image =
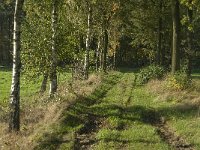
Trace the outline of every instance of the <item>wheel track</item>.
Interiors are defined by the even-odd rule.
[[[89,113],[88,116],[87,121],[81,129],[75,133],[75,137],[74,148],[72,149],[77,150],[86,150],[93,149],[93,145],[98,141],[95,138],[96,133],[98,132],[101,127],[102,123],[104,122],[104,118],[91,113]],[[100,100],[104,98],[107,93],[115,86],[120,83],[121,80],[123,76],[122,77],[118,77],[118,78],[114,84],[112,83],[107,83],[111,85],[110,86],[107,90],[106,89],[96,102],[91,105],[90,106],[94,105],[100,102]]]
[[[176,150],[195,150],[192,144],[191,144],[185,139],[181,136],[177,134],[176,133],[168,124],[165,118],[160,115],[155,109],[151,109],[148,113],[147,111],[148,115],[147,115],[148,117],[150,113],[151,115],[151,119],[149,120],[146,118],[148,121],[145,123],[149,123],[156,128],[156,131],[157,133],[163,141],[167,143],[170,147],[172,147]]]

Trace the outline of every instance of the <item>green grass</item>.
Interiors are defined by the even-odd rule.
[[[93,149],[102,150],[130,149],[131,150],[168,150],[173,149],[160,138],[155,127],[150,122],[155,115],[160,115],[166,118],[168,125],[179,135],[183,137],[192,144],[193,144],[196,149],[200,149],[200,118],[199,114],[200,110],[198,105],[188,105],[191,103],[182,103],[186,101],[178,101],[175,96],[172,101],[159,101],[158,97],[159,95],[150,93],[145,86],[135,86],[135,74],[129,70],[126,74],[125,70],[124,72],[114,72],[104,76],[102,83],[89,96],[83,97],[84,96],[78,98],[75,104],[63,110],[58,121],[43,132],[38,134],[35,139],[38,143],[35,149],[41,150],[46,149],[58,149],[62,150],[69,149],[73,149],[76,143],[75,138],[77,132],[84,128],[84,126],[90,121],[90,115],[98,116],[101,120],[102,123],[100,127],[95,133],[94,137],[96,140],[93,146]],[[6,104],[9,96],[10,86],[11,72],[5,70],[0,72],[1,81],[0,89],[4,89],[0,97],[1,104]],[[39,79],[35,82],[27,82],[22,77],[22,99],[27,100],[27,98],[35,94],[39,90],[41,79]],[[60,76],[60,82],[69,79],[69,74],[67,73]],[[199,82],[200,73],[193,73],[194,80]]]
[[[42,77],[38,77],[37,79],[33,79],[27,80],[22,74],[21,81],[21,85],[20,92],[21,100],[22,102],[25,101],[26,103],[28,98],[30,101],[30,97],[32,97],[38,93],[36,92],[39,92],[42,81]],[[8,104],[10,93],[12,73],[13,72],[9,69],[1,69],[0,72],[0,105],[3,106],[7,106]],[[63,74],[59,74],[58,77],[59,84],[62,82],[69,80],[70,76],[71,76],[70,73],[61,73]],[[48,89],[47,87],[47,91],[48,93]]]
[[[9,70],[0,70],[0,104],[2,105],[6,105],[4,104],[8,101],[9,97],[10,88],[11,86],[10,87],[11,83],[11,71]]]
[[[170,127],[179,135],[180,135],[189,142],[193,145],[194,145],[195,149],[200,149],[200,129],[199,131],[200,125],[200,106],[197,104],[190,104],[190,100],[189,99],[185,101],[183,98],[182,101],[178,100],[177,100],[175,96],[172,101],[160,101],[157,97],[157,95],[153,95],[146,91],[147,90],[143,87],[139,87],[134,90],[135,92],[135,97],[134,102],[142,106],[147,106],[151,108],[153,108],[161,115],[166,118]],[[200,78],[200,73],[196,72],[196,73],[192,74],[192,76],[195,82],[199,83]]]
[[[76,132],[81,129],[88,120],[88,114],[93,112],[95,110],[90,108],[96,103],[101,100],[110,88],[115,84],[116,84],[119,79],[121,75],[121,74],[117,73],[119,74],[113,74],[104,79],[103,84],[102,84],[90,95],[84,98],[77,99],[76,103],[65,110],[63,110],[62,115],[60,121],[55,124],[43,134],[35,138],[38,142],[38,144],[35,149],[41,150],[44,149],[58,149],[59,146],[60,148],[61,149],[73,149],[74,145],[74,140],[75,132]]]
[[[102,83],[92,94],[85,98],[79,101],[75,104],[63,112],[61,121],[53,126],[52,128],[43,135],[38,138],[39,144],[35,149],[72,149],[75,145],[75,133],[84,127],[84,126],[89,120],[89,116],[94,115],[104,120],[103,121],[101,128],[97,131],[95,136],[96,142],[93,146],[93,149],[101,150],[112,149],[131,149],[162,150],[166,150],[170,149],[167,144],[163,142],[157,134],[155,128],[148,123],[144,123],[144,119],[145,115],[149,110],[149,102],[147,102],[143,99],[143,103],[137,103],[141,100],[140,93],[136,94],[137,91],[133,90],[134,86],[134,73],[127,73],[122,76],[122,74],[116,73],[105,77]],[[135,102],[135,95],[138,95],[138,98]]]
[[[126,73],[122,79],[120,83],[119,83],[109,91],[104,99],[104,102],[99,107],[98,104],[96,110],[101,111],[97,114],[102,114],[107,117],[106,120],[106,125],[98,132],[97,137],[99,141],[96,146],[96,149],[131,149],[135,150],[140,149],[152,150],[156,149],[161,150],[165,150],[170,149],[166,143],[164,143],[156,133],[156,129],[147,123],[144,123],[145,119],[147,119],[149,110],[151,110],[151,102],[153,97],[148,95],[146,92],[142,91],[140,87],[136,88],[134,85],[134,73]],[[148,96],[148,100],[146,99]]]

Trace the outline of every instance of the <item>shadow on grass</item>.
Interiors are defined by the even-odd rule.
[[[37,141],[38,141],[38,145],[33,149],[37,150],[41,150],[46,149],[51,150],[58,149],[62,144],[66,144],[68,148],[68,150],[70,146],[72,150],[73,149],[74,139],[74,134],[84,126],[89,120],[88,121],[89,116],[90,108],[92,105],[100,103],[100,102],[105,96],[110,89],[116,84],[117,84],[121,77],[122,76],[118,75],[114,74],[114,75],[109,76],[103,80],[103,82],[92,94],[87,97],[78,97],[76,103],[71,105],[62,112],[61,120],[58,124],[51,128],[54,130],[50,133],[46,133],[40,137]],[[64,135],[66,137],[63,139]]]
[[[170,107],[166,107],[162,108],[159,109],[159,113],[163,116],[167,118],[174,117],[176,118],[174,119],[180,119],[180,118],[184,119],[189,118],[199,117],[200,106],[194,104],[184,103],[186,104],[181,104]]]
[[[63,139],[63,135],[67,135],[71,132],[75,132],[81,129],[89,120],[88,121],[88,116],[92,115],[97,116],[101,118],[116,117],[120,119],[121,120],[125,120],[131,122],[139,121],[140,122],[147,124],[153,124],[159,121],[160,115],[162,115],[166,117],[174,117],[178,119],[178,118],[183,117],[191,117],[195,116],[196,112],[198,111],[198,107],[192,105],[190,106],[187,105],[187,109],[184,107],[179,106],[175,107],[171,107],[163,108],[159,110],[156,111],[155,109],[142,106],[138,105],[129,107],[125,107],[113,104],[98,104],[96,105],[92,99],[86,99],[88,98],[81,100],[74,105],[67,109],[63,114],[64,118],[63,118],[59,128],[57,128],[56,132],[52,134],[46,134],[45,137],[46,140],[41,140],[40,146],[36,149],[56,149],[62,144],[68,143],[70,142],[74,143],[73,139]],[[111,141],[120,143],[124,144],[133,143],[137,142],[146,144],[156,142],[154,141],[143,141],[142,139],[138,141],[120,139],[119,140],[118,137],[110,139],[105,138],[104,141],[108,142],[112,142]],[[105,95],[100,95],[102,96],[98,98],[101,98]]]
[[[150,144],[157,144],[157,141],[153,141],[145,139],[132,140],[122,139],[117,139],[109,138],[105,138],[104,141],[107,142],[115,142],[123,144],[133,143],[137,143]]]
[[[12,71],[12,66],[1,66],[0,64],[0,71],[8,72]]]
[[[109,90],[116,84],[119,82],[120,76],[111,76],[113,77],[106,78],[101,86],[96,89],[92,94],[87,97],[79,97],[75,104],[72,105],[64,110],[61,117],[61,121],[54,127],[52,133],[44,134],[39,140],[39,145],[34,148],[38,150],[41,149],[50,149],[48,150],[58,149],[61,145],[66,144],[66,147],[72,149],[74,148],[75,139],[74,139],[76,132],[81,130],[89,121],[90,116],[95,116],[99,118],[103,118],[114,117],[119,118],[119,120],[124,120],[132,123],[136,121],[141,122],[145,124],[153,124],[159,121],[160,116],[169,117],[181,118],[196,117],[199,107],[195,105],[191,105],[187,104],[183,105],[179,105],[172,107],[164,107],[157,110],[153,108],[148,107],[140,105],[136,105],[127,107],[121,105],[115,104],[110,104],[102,100],[106,95]],[[110,139],[103,139],[109,142],[111,141],[118,142],[123,144],[139,142],[144,144],[148,143],[152,143],[155,141],[146,141],[142,139],[138,141],[126,140],[123,139],[121,140],[117,137]],[[123,129],[127,126],[122,125]],[[118,130],[118,128],[115,129]]]
[[[198,79],[199,81],[200,77],[200,70],[194,70],[192,73],[192,79]]]
[[[192,75],[192,79],[196,79],[200,80],[200,75]]]

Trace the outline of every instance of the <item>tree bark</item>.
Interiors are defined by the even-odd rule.
[[[164,1],[160,0],[159,5],[159,16],[158,25],[159,23],[158,28],[158,44],[157,59],[157,63],[158,65],[162,65],[162,58],[163,60],[162,55],[162,31],[163,21],[162,16],[163,2]]]
[[[106,72],[107,70],[107,59],[108,45],[108,33],[107,29],[104,29],[104,44],[103,57],[103,71]]]
[[[193,35],[192,31],[188,29],[187,34],[188,47],[187,58],[188,59],[187,66],[187,74],[189,78],[191,76],[192,68],[192,62],[193,46]],[[193,21],[193,10],[188,7],[187,9],[187,13],[189,21],[190,26],[191,25]],[[189,1],[191,5],[192,1],[190,0],[191,1]]]
[[[180,8],[179,0],[172,0],[172,12],[173,28],[173,38],[172,55],[172,69],[171,71],[173,75],[176,71],[180,70],[180,13],[179,6]]]
[[[89,57],[90,45],[91,31],[91,14],[92,16],[91,6],[89,6],[88,11],[87,26],[87,30],[86,45],[85,57],[84,66],[84,78],[87,79],[88,79],[89,73]]]
[[[57,5],[58,1],[57,0],[53,0],[52,13],[52,51],[51,49],[52,54],[50,55],[52,55],[51,62],[51,69],[49,79],[50,77],[50,89],[49,94],[50,92],[50,97],[52,97],[57,91],[57,54],[56,50],[57,52],[56,45],[56,33],[57,19],[58,15],[57,17]]]
[[[19,131],[20,129],[20,71],[21,67],[20,52],[21,49],[20,38],[21,27],[22,17],[23,8],[24,0],[16,0],[15,3],[14,22],[13,41],[13,62],[12,77],[12,81],[10,99],[10,110],[9,131]]]
[[[47,84],[48,78],[48,74],[46,72],[43,76],[43,80],[41,86],[40,92],[42,92],[42,93],[46,91]]]
[[[98,43],[96,51],[96,71],[98,71],[100,66],[100,54],[101,40],[101,35],[98,40]]]

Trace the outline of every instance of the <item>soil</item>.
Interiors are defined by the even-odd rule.
[[[176,132],[171,129],[167,124],[166,122],[161,121],[156,124],[157,130],[157,132],[164,141],[170,145],[168,146],[170,146],[176,149],[177,150],[194,150],[193,146],[189,143],[182,137],[181,136],[176,134]]]
[[[103,121],[102,121],[103,119],[98,116],[96,116],[92,114],[91,113],[88,119],[88,121],[84,126],[84,127],[79,130],[76,134],[74,148],[74,150],[87,150],[92,149],[93,146],[96,142],[95,136],[98,131],[100,128]]]

